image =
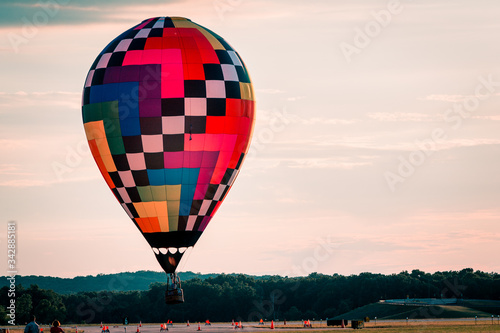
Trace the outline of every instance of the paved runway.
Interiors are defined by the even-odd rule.
[[[303,328],[300,322],[287,322],[287,325],[283,325],[283,322],[278,322],[275,326],[275,330],[270,330],[270,323],[266,323],[265,325],[259,325],[256,323],[246,324],[243,321],[243,329],[236,329],[229,323],[213,323],[210,325],[205,325],[204,323],[200,323],[200,331],[211,332],[270,332],[278,330],[310,330],[310,328]],[[172,325],[168,325],[168,331],[164,330],[160,331],[160,324],[144,324],[139,328],[141,333],[158,333],[181,332],[194,332],[198,331],[198,323],[190,323],[190,327],[185,323],[175,323]],[[137,333],[137,326],[135,325],[128,325],[125,331],[124,325],[114,326],[109,325],[109,333]],[[78,333],[84,332],[85,333],[103,333],[99,325],[95,326],[82,326],[78,328]],[[318,321],[312,324],[314,330],[332,329],[332,327],[326,327],[325,321]],[[75,327],[73,325],[70,330],[73,331]]]

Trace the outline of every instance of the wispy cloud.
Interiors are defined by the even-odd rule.
[[[437,146],[437,150],[451,149],[455,148],[468,147],[480,146],[489,145],[500,145],[500,139],[482,138],[471,138],[469,139],[465,138],[460,139],[451,139],[446,141],[442,143]]]
[[[299,100],[306,98],[305,96],[295,96],[293,97],[289,97],[285,100],[293,102]]]
[[[326,124],[331,125],[347,125],[355,123],[359,121],[358,119],[350,119],[334,118],[316,117],[308,118],[304,118],[297,116],[291,118],[291,121],[299,124],[306,125]]]
[[[405,112],[376,112],[374,113],[368,113],[367,116],[372,119],[388,122],[428,122],[443,121],[443,114],[432,114]]]
[[[19,165],[13,164],[0,164],[0,175],[19,175],[26,176],[31,175],[33,174],[28,172],[22,171],[20,170]]]
[[[111,0],[103,2],[95,0],[82,0],[35,2],[31,0],[5,0],[0,3],[0,26],[20,26],[34,25],[43,18],[44,25],[76,25],[96,22],[123,21],[124,19],[116,16],[117,6],[122,10],[125,8],[137,6],[137,1],[131,0]],[[141,0],[141,6],[158,6],[158,1],[154,0]],[[165,2],[172,3],[180,2],[182,1],[168,0]]]
[[[79,109],[81,104],[81,92],[52,91],[40,92],[33,92],[20,91],[16,92],[0,92],[0,106],[2,109],[1,113],[8,112],[9,109],[23,107],[57,106],[66,108]]]
[[[73,183],[86,182],[100,178],[99,175],[93,176],[89,175],[75,176],[76,175],[66,177],[62,179],[58,179],[50,174],[46,175],[42,174],[19,173],[15,175],[26,176],[31,176],[29,177],[18,177],[18,179],[12,179],[0,180],[0,187],[20,188],[37,187],[56,185],[56,184]]]
[[[467,95],[455,94],[432,94],[424,97],[418,98],[419,100],[436,101],[441,101],[453,103],[460,102],[464,101],[468,96]]]
[[[14,151],[19,151],[20,149],[27,150],[32,148],[35,142],[33,140],[19,139],[0,139],[0,152],[6,153],[10,153]]]
[[[355,156],[341,156],[321,158],[322,157],[306,157],[298,158],[282,156],[268,157],[263,157],[258,160],[260,161],[253,162],[251,167],[248,168],[251,170],[255,169],[258,171],[263,171],[267,169],[271,169],[281,167],[287,167],[293,169],[351,169],[360,167],[373,165],[374,161],[378,156],[359,155]]]
[[[418,98],[419,100],[436,101],[440,101],[452,103],[457,103],[466,101],[468,99],[472,98],[476,98],[478,97],[474,95],[454,94],[432,94],[424,97]],[[496,92],[495,96],[499,96],[500,94]]]
[[[500,220],[500,210],[496,209],[478,209],[480,210],[475,210],[463,212],[462,211],[446,212],[431,210],[425,211],[411,217],[413,220],[422,221],[468,221],[472,220],[476,221],[485,220]]]
[[[500,115],[488,115],[484,116],[474,116],[471,118],[476,119],[487,120],[496,121],[500,121]]]
[[[373,161],[355,161],[341,160],[329,158],[309,158],[307,159],[293,159],[288,162],[288,167],[292,168],[301,169],[352,169],[354,168],[373,165]]]
[[[50,184],[46,182],[41,180],[17,179],[19,180],[14,180],[0,181],[0,187],[23,187],[21,188],[28,187],[36,187],[49,185]]]
[[[256,89],[256,92],[266,94],[281,94],[286,92],[286,91],[279,89],[268,88],[266,89]]]
[[[459,139],[450,139],[437,143],[432,151],[441,151],[445,150],[458,149],[468,147],[473,147],[489,145],[500,145],[500,139],[482,138],[461,138]],[[419,148],[414,141],[407,141],[403,142],[400,142],[396,144],[387,144],[379,146],[375,149],[402,151],[414,151]]]

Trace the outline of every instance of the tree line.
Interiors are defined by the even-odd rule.
[[[121,323],[126,316],[130,323],[147,322],[165,322],[169,320],[176,322],[195,321],[227,321],[236,320],[246,322],[254,322],[260,319],[284,319],[291,320],[331,318],[361,306],[385,299],[416,298],[451,298],[500,300],[500,275],[496,273],[488,273],[467,268],[460,271],[437,272],[432,274],[417,270],[388,275],[368,273],[346,276],[337,274],[329,275],[313,273],[305,277],[292,277],[270,276],[265,278],[234,274],[228,275],[222,274],[204,279],[195,278],[182,282],[186,303],[175,305],[166,305],[163,300],[167,284],[155,282],[150,285],[148,290],[138,291],[91,291],[68,294],[61,294],[32,285],[26,288],[20,285],[16,289],[16,321],[19,325],[27,322],[30,314],[34,313],[40,323],[49,323],[56,318],[65,324],[98,323]],[[6,314],[8,286],[0,289],[0,320],[4,325],[7,320]]]
[[[164,272],[148,271],[138,271],[136,272],[125,272],[110,274],[100,274],[93,276],[79,276],[72,278],[65,278],[46,276],[37,276],[33,275],[23,276],[16,276],[16,283],[21,285],[28,286],[35,284],[44,289],[50,289],[61,294],[69,294],[87,291],[98,291],[102,290],[115,291],[123,291],[148,290],[151,283],[162,281],[166,281],[166,276]],[[179,273],[181,280],[184,281],[197,277],[203,279],[216,276],[219,274],[202,274],[188,271]],[[10,284],[8,277],[0,277],[0,288]]]

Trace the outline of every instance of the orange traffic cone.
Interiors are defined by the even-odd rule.
[[[139,325],[138,324],[136,332],[139,333],[140,333]]]
[[[76,325],[75,333],[78,333],[78,327]]]
[[[141,320],[139,326],[142,327],[142,322]]]
[[[341,328],[345,328],[344,320],[342,318],[341,323]]]
[[[284,325],[286,325],[286,318],[284,321]]]
[[[243,328],[242,323],[242,321],[240,321],[239,324],[239,328],[242,329]]]
[[[270,329],[274,329],[274,323],[272,319]]]
[[[199,322],[198,324],[198,328],[197,331],[201,331],[201,327]]]
[[[187,327],[191,326],[190,325],[189,320],[187,320]]]
[[[233,318],[232,323],[231,325],[234,326],[235,324],[234,320]]]

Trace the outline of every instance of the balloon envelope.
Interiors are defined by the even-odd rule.
[[[162,268],[168,273],[174,272],[186,248],[194,245],[225,198],[237,175],[249,146],[254,120],[254,93],[247,70],[240,56],[224,39],[207,29],[185,18],[169,17],[159,17],[148,19],[126,31],[111,42],[97,57],[88,73],[84,88],[82,108],[84,126],[91,152],[106,182],[126,212],[151,246]]]

